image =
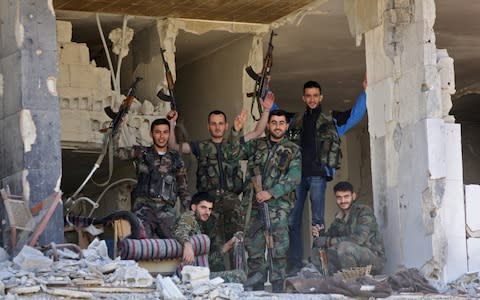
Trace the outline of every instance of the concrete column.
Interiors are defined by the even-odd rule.
[[[2,186],[9,185],[13,194],[22,194],[32,205],[44,199],[59,187],[61,176],[60,122],[58,99],[56,91],[57,61],[55,14],[50,0],[24,0],[20,1],[6,0],[0,2],[0,72],[3,76],[3,89],[0,89],[0,120],[1,136],[0,151],[1,155],[0,174]],[[50,242],[63,242],[63,220],[61,204],[51,219],[39,242],[43,244]]]
[[[402,1],[398,0],[379,0],[376,4],[375,14],[380,13],[381,23],[365,32],[365,40],[368,80],[368,104],[374,202],[375,212],[383,233],[387,255],[386,273],[394,273],[400,265],[420,268],[427,277],[434,280],[447,281],[455,279],[467,271],[465,239],[462,166],[459,125],[445,123],[442,106],[441,83],[433,27],[435,19],[435,5],[433,0]]]

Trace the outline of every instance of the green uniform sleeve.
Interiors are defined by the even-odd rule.
[[[189,242],[190,237],[192,234],[199,233],[198,224],[193,213],[191,211],[183,213],[178,219],[175,225],[173,235],[176,240],[183,245],[187,242]]]
[[[249,158],[255,151],[256,146],[257,144],[257,140],[252,140],[246,143],[242,144],[240,142],[240,138],[236,139],[232,139],[232,140],[228,142],[226,149],[226,156],[228,161],[232,161],[245,160]]]
[[[115,156],[122,160],[129,160],[138,158],[141,155],[142,149],[140,146],[126,147],[119,147],[119,140],[120,134],[117,132],[112,138],[111,142],[113,143],[113,152]]]
[[[289,164],[288,171],[280,177],[279,181],[274,185],[273,185],[269,191],[274,199],[277,199],[289,193],[294,190],[301,180],[301,154],[300,149],[297,149],[294,154]]]

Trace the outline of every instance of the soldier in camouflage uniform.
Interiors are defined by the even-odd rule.
[[[317,267],[321,267],[320,260],[318,254],[320,249],[327,249],[328,267],[330,275],[342,269],[346,269],[354,267],[364,267],[368,265],[372,265],[372,272],[376,274],[381,273],[385,261],[383,240],[377,224],[376,219],[371,209],[367,206],[355,203],[356,195],[353,191],[353,186],[347,182],[339,182],[334,187],[334,191],[337,205],[340,209],[335,218],[328,231],[315,239],[313,252],[312,261]],[[321,234],[321,228],[317,227],[313,230],[314,237]]]
[[[232,159],[248,159],[246,182],[247,186],[244,192],[242,204],[246,207],[251,205],[251,211],[246,231],[245,243],[248,254],[248,284],[255,289],[262,288],[266,277],[267,265],[265,259],[265,253],[266,241],[263,233],[264,221],[258,204],[264,202],[268,204],[274,243],[273,260],[273,272],[270,277],[274,291],[281,291],[286,273],[287,253],[289,244],[288,227],[288,216],[293,206],[295,188],[301,178],[301,156],[300,147],[288,140],[285,136],[288,126],[286,112],[279,110],[275,110],[270,113],[268,125],[269,136],[251,141],[247,143],[232,145],[228,155]],[[262,192],[255,193],[251,180],[255,168],[260,168],[262,181]]]
[[[225,134],[228,129],[225,112],[215,110],[208,115],[208,127],[211,139],[178,144],[174,135],[170,135],[169,147],[185,154],[193,153],[197,159],[198,166],[196,174],[197,182],[197,192],[206,192],[216,197],[214,214],[208,221],[217,231],[217,240],[212,242],[219,243],[216,247],[221,247],[224,243],[232,238],[235,232],[243,230],[244,223],[243,214],[240,204],[239,196],[243,188],[243,174],[238,161],[227,161],[225,153],[228,144],[239,140],[246,141],[256,138],[264,132],[268,118],[268,113],[274,102],[274,93],[269,93],[264,102],[264,112],[254,131],[248,133],[241,137],[241,125],[245,120],[247,114],[243,111],[234,119],[234,129],[230,131],[229,138],[225,140]],[[170,111],[167,115],[171,123],[171,127],[174,128],[179,114],[175,111]]]
[[[211,244],[208,261],[210,270],[217,276],[224,278],[227,282],[243,282],[246,278],[245,273],[241,270],[218,272],[223,270],[223,255],[229,251],[233,246],[235,242],[235,237],[232,238],[220,248],[217,247],[218,243],[213,243],[216,239],[216,231],[212,224],[208,222],[214,205],[214,198],[206,192],[201,192],[194,195],[191,202],[191,210],[183,213],[177,220],[174,231],[174,238],[178,240],[183,246],[183,262],[191,265],[194,261],[194,255],[193,248],[189,240],[192,235],[199,234],[205,234],[211,239]]]
[[[186,175],[186,170],[183,162],[178,152],[168,149],[167,145],[170,132],[170,123],[165,119],[157,119],[152,122],[150,134],[154,143],[151,147],[135,146],[129,148],[119,148],[117,152],[120,159],[133,159],[135,162],[137,177],[137,184],[133,192],[133,211],[141,221],[144,226],[146,238],[171,238],[173,235],[173,227],[176,217],[176,212],[174,208],[178,194],[184,209],[188,208],[191,199],[188,190]],[[118,145],[118,137],[117,135],[115,144]]]

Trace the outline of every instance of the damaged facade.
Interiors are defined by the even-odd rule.
[[[125,26],[135,28],[129,54],[124,57],[118,79],[119,85],[111,84],[111,73],[99,40],[96,21],[88,23],[88,30],[96,32],[97,48],[72,39],[72,22],[57,19],[51,1],[7,1],[0,3],[0,84],[2,143],[0,147],[2,187],[9,185],[13,193],[20,193],[34,204],[60,188],[67,194],[73,193],[93,164],[102,146],[104,135],[97,130],[108,126],[110,120],[103,111],[104,106],[112,106],[116,110],[123,99],[126,89],[138,75],[144,78],[137,91],[137,99],[128,118],[129,129],[121,139],[122,145],[149,144],[148,132],[152,119],[165,116],[170,106],[156,98],[157,90],[167,87],[159,50],[164,47],[166,57],[175,78],[179,109],[188,137],[205,138],[205,120],[209,110],[218,109],[225,111],[230,120],[243,108],[250,110],[250,101],[245,95],[253,89],[253,82],[243,70],[248,65],[260,71],[263,57],[263,43],[270,29],[280,29],[287,24],[301,23],[304,16],[310,14],[322,19],[322,5],[329,1],[313,1],[296,13],[280,15],[268,21],[233,22],[157,16],[138,22],[139,17],[128,19]],[[464,193],[464,172],[462,168],[462,133],[450,113],[455,87],[453,61],[447,49],[437,49],[435,31],[435,1],[352,0],[344,2],[353,42],[365,46],[365,57],[369,86],[367,91],[368,131],[361,139],[348,135],[343,144],[345,156],[337,179],[353,179],[354,183],[365,183],[370,175],[367,167],[357,170],[360,163],[371,166],[371,191],[367,187],[363,198],[373,198],[373,206],[383,232],[388,259],[385,271],[392,274],[401,265],[420,268],[428,278],[444,282],[452,280],[469,271],[479,271],[480,238],[466,238],[465,224],[473,231],[480,229],[471,212],[478,206],[479,189],[471,179]],[[95,214],[102,216],[115,209],[129,209],[132,180],[115,185],[106,195]],[[58,208],[40,242],[63,241],[62,211]],[[115,160],[114,182],[126,177],[134,178],[133,166]],[[90,184],[83,192],[96,200],[102,190]],[[208,40],[216,41],[197,52],[183,50]],[[91,211],[88,203],[81,203],[79,210],[84,213]],[[123,23],[118,22],[104,31],[105,37],[114,27],[121,28]],[[61,1],[52,1],[61,9],[70,9]],[[99,182],[108,175],[106,170],[99,172]],[[254,125],[251,120],[244,130],[249,131]],[[369,153],[371,157],[363,157],[357,152]],[[275,92],[275,79],[271,85]],[[279,79],[284,74],[274,74]]]

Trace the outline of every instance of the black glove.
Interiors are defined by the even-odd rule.
[[[316,238],[313,243],[314,247],[321,248],[326,248],[327,244],[328,238],[327,236],[320,236]]]

